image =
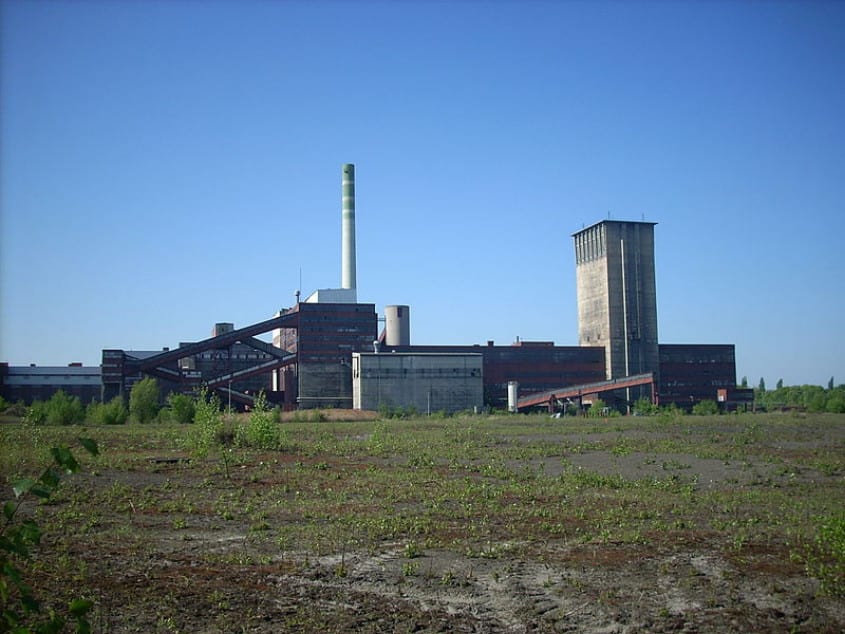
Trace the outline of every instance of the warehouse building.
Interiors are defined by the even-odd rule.
[[[426,354],[438,353],[457,354],[480,354],[482,358],[483,378],[483,402],[486,407],[496,409],[506,409],[508,401],[508,383],[515,381],[519,383],[520,395],[543,392],[559,386],[603,380],[605,376],[604,349],[598,347],[556,346],[551,342],[532,342],[522,341],[509,345],[497,345],[491,340],[484,345],[448,346],[426,345],[382,345],[383,353]]]
[[[45,401],[50,399],[54,393],[60,390],[69,395],[78,397],[84,405],[94,401],[99,401],[101,397],[102,380],[100,367],[84,366],[78,363],[72,363],[67,366],[11,366],[7,363],[0,363],[0,395],[8,402],[13,403],[22,402],[28,405],[35,401]]]
[[[483,404],[483,358],[481,354],[441,353],[363,353],[357,352],[352,354],[353,407],[357,409],[376,410],[399,408],[412,409],[420,413],[450,412],[479,410]]]
[[[736,382],[735,348],[734,344],[659,344],[660,366],[660,381],[659,385],[660,403],[664,405],[673,404],[685,410],[703,400],[717,401],[724,410],[731,410],[748,407],[753,401],[753,390],[738,388]]]

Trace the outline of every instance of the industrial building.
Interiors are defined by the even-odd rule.
[[[483,345],[454,346],[421,345],[381,345],[384,353],[423,354],[441,353],[454,354],[480,354],[482,358],[483,400],[485,407],[502,410],[508,406],[508,382],[518,382],[520,394],[527,395],[546,391],[562,385],[569,385],[603,380],[605,376],[604,350],[598,347],[556,346],[550,342],[530,342],[522,341],[509,345],[497,345],[492,340]]]
[[[352,408],[352,353],[372,351],[378,328],[378,319],[374,304],[342,303],[318,303],[315,298],[297,304],[282,314],[295,318],[288,328],[275,329],[273,335],[274,346],[291,355],[291,362],[275,371],[273,387],[282,394],[282,401],[289,407],[316,408]]]
[[[102,379],[100,367],[83,366],[78,363],[72,363],[67,366],[10,366],[6,363],[0,363],[0,394],[8,402],[23,402],[29,404],[36,400],[41,401],[49,400],[54,393],[61,390],[70,395],[79,397],[83,404],[101,400]]]
[[[483,406],[482,354],[442,353],[357,353],[352,354],[353,407],[357,409],[374,410],[404,408],[427,414],[438,412],[452,413],[463,410],[480,410]]]
[[[735,349],[734,344],[659,344],[660,368],[659,391],[661,402],[667,404],[671,403],[686,409],[703,400],[716,400],[728,409],[734,409],[753,402],[753,390],[738,388],[736,382]]]
[[[355,236],[355,166],[345,163],[341,169],[341,287],[318,289],[302,300],[297,290],[295,306],[278,311],[272,318],[242,328],[226,322],[216,324],[209,339],[154,351],[102,350],[102,367],[41,373],[0,366],[0,389],[7,400],[48,398],[52,388],[65,386],[88,402],[99,387],[98,398],[128,397],[133,384],[147,375],[158,379],[164,395],[171,391],[196,392],[202,385],[219,393],[224,403],[249,406],[258,390],[266,391],[269,401],[287,408],[413,407],[420,411],[458,410],[480,407],[504,409],[517,391],[518,402],[510,407],[557,406],[574,394],[583,404],[596,396],[622,410],[641,397],[687,407],[706,398],[727,403],[737,398],[734,345],[682,345],[658,343],[654,223],[604,220],[573,234],[577,282],[578,346],[557,346],[547,341],[517,341],[513,344],[421,345],[412,344],[409,305],[386,305],[381,333],[375,304],[358,302]],[[259,339],[260,335],[272,336],[272,343]]]
[[[143,351],[108,349],[102,351],[102,400],[107,401],[117,396],[128,397],[133,385],[146,376],[156,377],[163,394],[171,392],[194,392],[202,386],[220,390],[225,399],[233,399],[236,403],[251,402],[250,394],[255,394],[270,387],[266,366],[275,366],[283,355],[269,344],[257,339],[252,335],[243,337],[243,342],[231,337],[237,332],[231,322],[216,323],[209,339],[199,343],[180,343],[177,349],[166,348],[156,351]],[[264,369],[256,372],[256,367]]]
[[[593,225],[573,234],[575,249],[579,339],[580,346],[601,346],[605,349],[606,379],[616,379],[651,372],[659,377],[658,332],[654,250],[654,222],[627,222],[607,220]],[[636,391],[635,400],[643,395],[643,391]]]

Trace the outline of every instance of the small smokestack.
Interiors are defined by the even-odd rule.
[[[355,171],[354,164],[342,164],[342,251],[341,256],[342,262],[341,289],[356,289],[357,284],[356,277],[355,219]]]

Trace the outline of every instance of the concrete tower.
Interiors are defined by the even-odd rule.
[[[654,223],[616,221],[606,220],[593,225],[573,234],[575,246],[579,334],[579,346],[603,346],[605,350],[607,378],[612,379],[648,372],[659,373],[657,310],[654,253]]]
[[[342,250],[341,257],[342,261],[341,288],[355,290],[357,285],[356,278],[355,218],[355,169],[353,164],[342,164]]]

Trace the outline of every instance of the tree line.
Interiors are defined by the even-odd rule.
[[[845,383],[835,386],[833,377],[831,377],[826,388],[816,385],[785,386],[782,379],[778,380],[774,389],[767,389],[764,378],[761,378],[757,386],[754,390],[755,402],[755,407],[769,411],[788,409],[802,410],[815,413],[821,412],[840,413],[845,413]],[[740,387],[748,387],[747,377],[743,377]]]
[[[120,395],[107,402],[92,401],[86,407],[78,397],[58,389],[47,401],[35,401],[28,407],[21,403],[10,405],[0,398],[0,411],[23,417],[24,422],[37,425],[71,425],[86,422],[108,425],[120,425],[131,421],[139,423],[166,422],[190,423],[194,422],[198,399],[189,395],[171,392],[162,403],[160,389],[155,379],[148,377],[134,384],[130,391],[128,402]]]

